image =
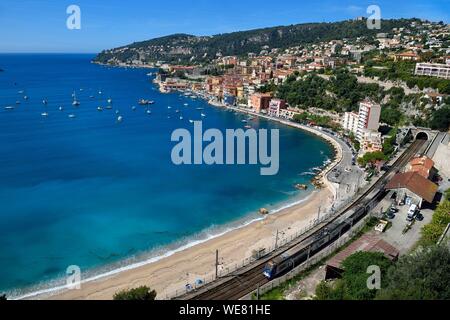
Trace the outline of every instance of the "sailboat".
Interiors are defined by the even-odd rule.
[[[73,99],[72,105],[75,106],[79,106],[80,104],[81,103],[77,100],[75,92],[74,91],[72,95]]]
[[[123,117],[122,116],[118,116],[117,121],[118,122],[122,122],[123,121]]]

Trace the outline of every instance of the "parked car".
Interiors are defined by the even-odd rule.
[[[420,222],[424,220],[424,216],[420,213],[417,214],[415,220]]]
[[[415,219],[418,212],[418,208],[417,205],[414,204],[409,208],[407,216],[407,221],[410,222],[414,220]]]

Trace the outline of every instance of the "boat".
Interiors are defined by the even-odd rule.
[[[45,99],[41,102],[45,105],[49,104],[47,103],[49,102]]]
[[[134,107],[133,105],[131,109],[133,110],[131,111],[133,111],[137,110],[136,109],[135,105]]]
[[[207,116],[203,113],[201,113],[201,117],[205,117]]]
[[[110,104],[112,103],[112,99],[110,98],[106,101]]]
[[[8,110],[12,110],[15,108],[12,106],[6,106],[5,109]]]
[[[98,91],[98,94],[101,95],[102,95],[102,91]]]
[[[138,105],[149,105],[154,104],[154,101],[142,99],[140,99],[138,103],[140,104]]]
[[[118,114],[120,113],[119,110],[116,110],[115,113]]]
[[[194,120],[189,120],[190,123],[194,123]]]
[[[46,112],[42,113],[41,112],[41,116],[46,117],[48,117],[49,114]]]
[[[184,106],[189,106],[189,104],[188,103],[184,103]]]
[[[97,106],[97,110],[101,112],[102,110],[103,112],[103,107],[99,106],[98,108]]]
[[[24,98],[23,96],[24,100],[28,100],[29,99],[28,96],[24,96]]]
[[[118,122],[122,122],[123,118],[122,116],[118,116],[117,121]]]
[[[248,125],[247,124],[244,128],[248,129],[252,129],[252,126]]]
[[[249,122],[246,120],[241,120],[241,122],[245,123]]]
[[[104,107],[109,110],[113,109],[111,108],[113,107],[109,105],[109,106]]]
[[[178,119],[183,120],[184,119],[183,116],[179,116],[181,117]]]
[[[18,94],[23,94],[24,92],[24,90],[20,90],[19,92],[18,90]]]
[[[59,111],[63,111],[63,107],[61,105],[59,108]]]
[[[174,111],[177,113],[178,113],[181,111],[179,110]]]
[[[73,114],[69,114],[68,117],[70,118],[74,118],[77,116]]]
[[[203,110],[205,109],[201,107],[197,107],[199,108],[196,108],[196,110]]]
[[[147,114],[151,114],[152,113],[151,110],[147,110],[146,112]]]
[[[170,106],[168,106],[168,109],[172,109],[172,107]]]
[[[20,101],[16,101],[15,103],[16,105],[20,105],[22,103]]]
[[[79,106],[80,104],[80,102],[76,100],[74,100],[72,104],[74,106]]]

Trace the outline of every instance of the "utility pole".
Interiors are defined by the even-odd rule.
[[[215,274],[217,280],[218,277],[218,273],[219,257],[219,252],[220,251],[216,250],[216,257],[215,270]]]
[[[276,236],[275,247],[275,251],[277,249],[278,243],[278,239],[279,231],[277,228]]]
[[[321,205],[319,205],[318,210],[318,212],[317,221],[321,220],[320,219]]]

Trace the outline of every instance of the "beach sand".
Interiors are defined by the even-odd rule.
[[[220,262],[226,270],[227,266],[233,267],[252,255],[252,251],[261,248],[269,248],[274,246],[277,230],[279,231],[279,243],[295,234],[302,229],[310,225],[313,220],[317,218],[318,211],[320,205],[322,214],[331,206],[332,198],[332,192],[327,188],[314,192],[303,202],[269,216],[263,220],[252,223],[244,227],[227,233],[223,235],[174,254],[170,257],[164,258],[156,262],[133,269],[121,272],[111,276],[82,284],[79,290],[64,291],[51,296],[39,296],[34,299],[77,300],[110,300],[117,291],[146,285],[157,291],[158,295],[157,299],[165,299],[167,295],[172,296],[178,289],[180,293],[187,283],[193,284],[197,278],[211,279],[215,271],[215,251],[219,249]]]

